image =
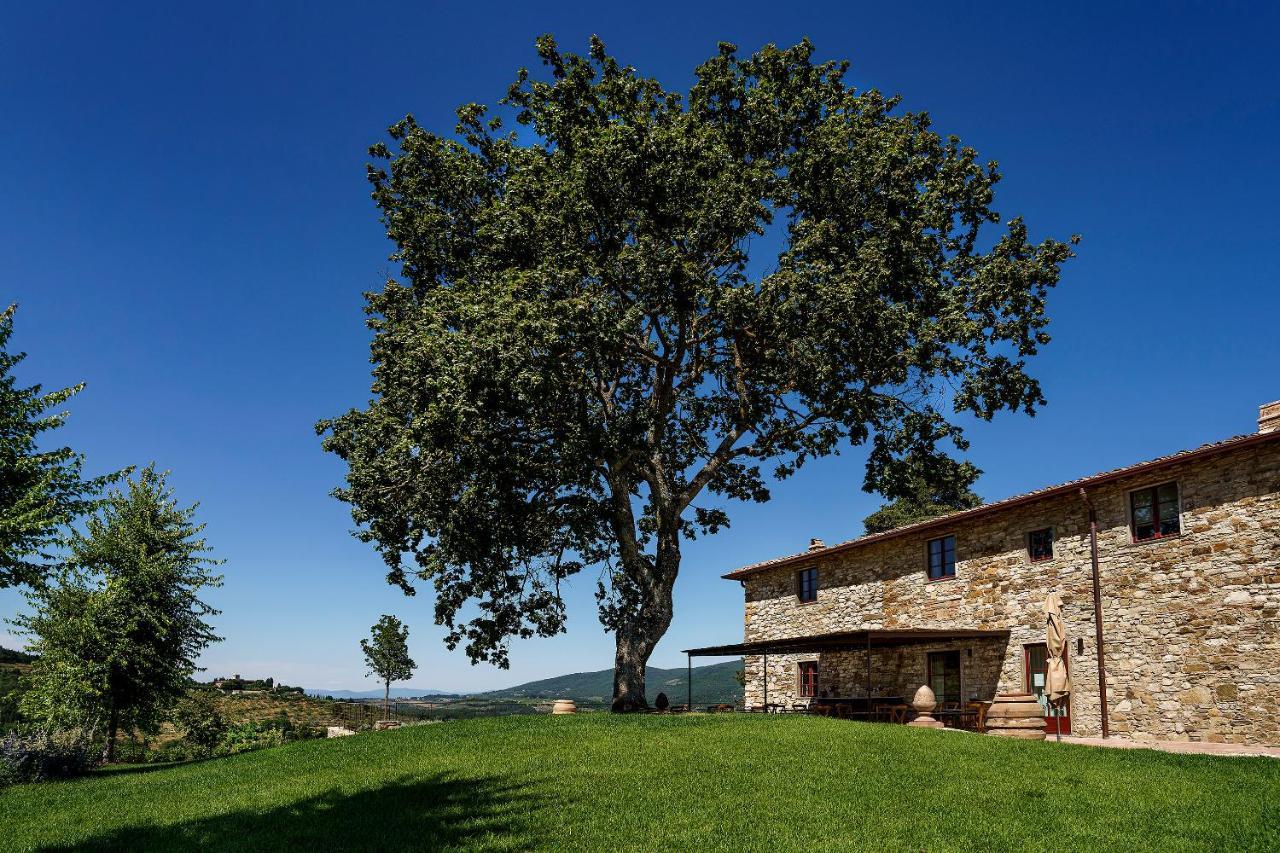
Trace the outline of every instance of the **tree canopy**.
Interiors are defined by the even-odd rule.
[[[212,559],[200,534],[204,526],[193,521],[196,507],[178,508],[164,475],[147,466],[122,489],[112,489],[102,510],[88,519],[85,532],[72,535],[69,563],[57,583],[42,584],[26,594],[34,610],[12,621],[33,639],[28,649],[39,656],[31,670],[32,689],[23,698],[23,714],[46,726],[106,727],[108,761],[111,757],[118,729],[152,730],[185,694],[201,650],[219,639],[205,620],[218,612],[198,598],[203,589],[221,585],[221,577],[211,571],[220,561]]]
[[[326,448],[347,462],[346,482],[335,494],[351,505],[358,535],[382,553],[390,581],[411,592],[419,579],[434,584],[436,618],[473,659],[506,665],[510,638],[559,633],[565,625],[561,583],[588,567],[597,575],[601,623],[615,635],[615,708],[644,705],[644,664],[670,624],[682,539],[715,532],[729,523],[728,500],[767,501],[769,480],[850,445],[870,447],[864,487],[900,498],[912,472],[947,465],[947,446],[966,447],[956,414],[989,419],[1002,409],[1032,413],[1045,401],[1027,363],[1048,340],[1045,299],[1072,250],[1057,239],[1032,242],[1020,217],[1005,222],[992,206],[999,172],[955,137],[936,134],[926,113],[902,111],[900,99],[849,85],[844,62],[815,62],[810,42],[743,55],[729,43],[696,69],[693,87],[683,96],[619,63],[593,38],[587,56],[565,53],[545,35],[536,42],[546,73],[519,72],[497,112],[465,104],[453,135],[434,133],[409,116],[390,127],[390,140],[373,145],[369,179],[401,274],[367,296],[374,379],[369,404],[318,425]]]
[[[970,488],[982,472],[968,462],[931,466],[931,473],[927,475],[920,471],[910,472],[912,459],[904,460],[908,472],[901,487],[895,491],[901,495],[864,519],[864,531],[868,534],[883,532],[933,518],[956,511],[973,508],[982,504],[982,499]]]
[[[42,436],[63,426],[68,413],[53,411],[83,389],[83,383],[47,393],[40,384],[20,388],[12,371],[27,355],[8,351],[17,306],[11,305],[0,313],[0,588],[40,582],[50,570],[51,549],[65,542],[66,527],[75,519],[96,508],[100,491],[122,474],[85,479],[83,475],[83,455],[66,446],[49,449],[40,447]]]

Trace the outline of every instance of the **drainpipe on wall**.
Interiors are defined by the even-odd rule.
[[[1081,488],[1079,493],[1089,512],[1093,602],[1095,621],[1095,638],[1097,650],[1097,660],[1101,725],[1101,734],[1104,739],[1109,737],[1109,716],[1107,699],[1102,612],[1101,606],[1096,511],[1085,489]]]

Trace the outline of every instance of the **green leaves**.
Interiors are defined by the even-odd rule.
[[[46,393],[40,385],[19,388],[11,370],[25,358],[25,353],[9,353],[8,346],[12,333],[16,304],[0,312],[0,587],[39,583],[48,573],[52,550],[64,543],[63,529],[77,518],[97,507],[100,491],[127,472],[87,479],[83,478],[83,455],[68,447],[48,448],[42,444],[46,434],[63,426],[68,413],[53,411],[85,387],[81,384]]]
[[[878,533],[922,521],[952,512],[976,507],[982,504],[982,499],[971,490],[981,472],[969,462],[957,462],[927,445],[922,449],[908,449],[900,457],[890,456],[884,460],[881,476],[884,492],[892,501],[864,519],[864,529],[867,534]]]
[[[195,507],[178,508],[164,476],[149,465],[122,488],[110,492],[101,511],[88,519],[85,532],[72,534],[69,561],[55,583],[41,584],[26,595],[34,611],[14,620],[14,624],[34,639],[29,647],[39,658],[32,668],[32,689],[24,698],[23,712],[31,719],[50,726],[87,726],[105,723],[113,710],[120,726],[148,729],[157,724],[184,693],[200,652],[219,639],[205,619],[218,613],[198,597],[205,588],[221,586],[221,578],[211,570],[221,562],[211,558],[200,534],[204,526],[194,522]]]
[[[407,642],[408,630],[395,616],[383,615],[371,629],[371,638],[361,640],[361,647],[371,675],[377,675],[379,679],[388,685],[392,682],[406,680],[412,677],[416,664],[409,655]]]
[[[495,116],[475,104],[460,108],[456,136],[440,137],[406,117],[374,148],[369,180],[402,274],[367,296],[374,377],[369,405],[318,425],[325,448],[348,462],[346,484],[335,493],[351,505],[360,536],[380,549],[391,581],[410,591],[419,579],[434,584],[437,619],[473,659],[505,664],[508,638],[552,634],[563,629],[562,580],[590,566],[599,573],[602,622],[644,658],[670,622],[682,538],[727,527],[726,499],[767,501],[769,481],[850,444],[873,447],[864,487],[899,496],[912,468],[944,469],[945,445],[965,448],[956,414],[990,418],[1003,409],[1034,412],[1044,399],[1027,363],[1047,341],[1045,301],[1071,251],[1062,241],[1033,242],[1020,218],[1003,227],[993,203],[999,172],[956,138],[937,135],[926,113],[901,112],[899,99],[847,85],[847,63],[815,63],[810,42],[743,56],[730,44],[697,68],[688,95],[673,93],[611,57],[596,39],[585,56],[565,53],[546,35],[536,43],[546,74],[520,71]],[[504,116],[525,127],[521,135],[500,133]]]

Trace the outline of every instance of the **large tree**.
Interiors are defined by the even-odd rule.
[[[27,354],[9,351],[16,305],[11,305],[0,313],[0,587],[38,583],[50,570],[50,551],[64,542],[68,524],[98,506],[97,497],[105,486],[119,478],[120,474],[86,479],[83,475],[83,456],[69,447],[44,447],[41,439],[64,424],[68,413],[54,411],[82,389],[83,383],[47,393],[40,384],[19,388],[12,370]]]
[[[372,628],[370,638],[361,640],[361,646],[370,674],[375,675],[384,683],[384,718],[389,717],[389,691],[391,682],[406,680],[412,677],[416,664],[410,656],[408,649],[408,629],[394,616],[384,614]]]
[[[1044,305],[1071,247],[1053,239],[1032,243],[1022,219],[1002,221],[991,205],[998,170],[956,139],[935,134],[925,113],[900,111],[898,98],[848,85],[845,63],[815,63],[809,42],[743,57],[732,44],[698,67],[686,98],[618,63],[595,38],[586,57],[561,52],[549,36],[536,41],[547,74],[520,72],[501,104],[524,130],[504,134],[500,117],[473,103],[459,108],[455,135],[435,134],[407,116],[373,149],[369,178],[402,274],[367,296],[375,380],[369,405],[318,425],[326,447],[349,465],[339,498],[350,503],[360,537],[375,544],[389,567],[388,579],[411,593],[415,578],[434,583],[436,618],[473,659],[506,664],[509,639],[563,631],[562,581],[588,567],[599,572],[600,620],[616,636],[614,708],[645,706],[645,663],[671,622],[682,540],[727,526],[726,500],[767,501],[768,481],[848,445],[870,445],[865,485],[894,498],[904,457],[943,465],[947,443],[965,447],[956,413],[988,419],[1002,409],[1034,412],[1044,398],[1026,363],[1047,340]]]
[[[148,466],[123,488],[111,491],[102,510],[88,519],[85,532],[73,535],[68,567],[58,583],[41,584],[27,594],[33,610],[13,622],[34,638],[28,648],[39,656],[30,673],[32,688],[22,700],[27,717],[49,726],[81,725],[107,728],[105,760],[112,761],[117,731],[124,729],[154,730],[186,693],[200,652],[219,639],[205,619],[218,613],[198,597],[204,589],[221,585],[221,577],[211,571],[217,564],[200,534],[204,526],[193,521],[196,507],[179,508],[163,474]]]

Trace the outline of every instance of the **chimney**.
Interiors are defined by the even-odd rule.
[[[811,552],[824,549],[825,545],[823,540],[819,538],[811,538],[808,550]],[[1277,407],[1277,418],[1280,419],[1280,404]],[[1276,426],[1280,426],[1279,422]]]
[[[1260,406],[1259,417],[1259,433],[1266,433],[1280,430],[1280,400],[1279,400]]]

